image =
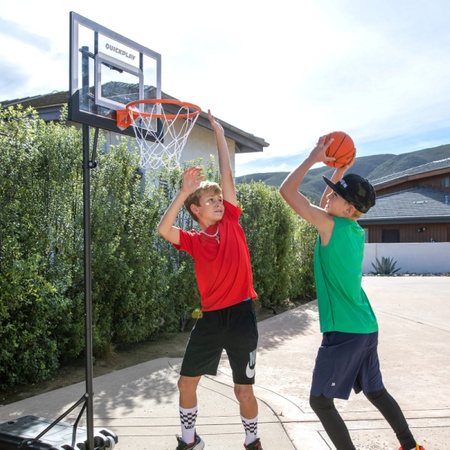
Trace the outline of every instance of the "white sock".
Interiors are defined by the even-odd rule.
[[[243,424],[245,432],[245,445],[248,445],[254,442],[258,439],[258,434],[257,430],[258,422],[258,415],[253,419],[247,419],[241,415],[241,420]]]
[[[182,440],[187,444],[191,444],[195,439],[195,427],[197,416],[198,408],[196,405],[194,408],[186,409],[180,406],[179,409],[180,413],[180,417],[182,436]]]

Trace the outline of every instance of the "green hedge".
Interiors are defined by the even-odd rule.
[[[64,362],[84,355],[84,285],[82,133],[64,122],[47,124],[37,118],[35,111],[19,108],[0,109],[0,388],[4,389],[16,384],[37,382],[49,378],[52,372]],[[152,340],[159,332],[176,332],[183,328],[193,309],[200,305],[192,258],[185,253],[177,251],[157,233],[157,223],[180,186],[182,170],[161,171],[154,180],[143,180],[128,139],[124,139],[107,153],[99,152],[96,169],[91,170],[92,285],[94,355],[108,355],[114,345]],[[276,306],[289,299],[301,299],[314,293],[312,262],[315,231],[291,211],[274,188],[259,183],[237,185],[238,200],[243,212],[241,222],[246,233],[252,260],[255,287],[262,306]],[[189,229],[197,227],[183,210],[178,217],[179,225]],[[213,159],[206,162],[196,160],[217,180]]]

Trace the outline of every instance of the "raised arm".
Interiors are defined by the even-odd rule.
[[[346,171],[342,169],[344,168],[336,168],[333,174],[330,179],[333,183],[335,183],[339,181],[343,176],[345,172]],[[328,195],[332,192],[332,190],[327,184],[326,187],[321,197],[320,204],[320,208],[325,208],[326,202],[327,204],[327,199]]]
[[[351,161],[345,166],[341,168],[336,168],[330,180],[334,183],[338,182],[344,175],[347,170],[353,165],[355,158],[356,154]],[[330,193],[332,190],[327,184],[326,187],[322,195],[320,203],[320,207],[323,208],[325,207],[327,201],[327,197]]]
[[[174,226],[175,220],[187,197],[198,188],[204,177],[199,175],[203,168],[197,167],[191,167],[184,172],[182,186],[180,190],[163,216],[158,227],[158,232],[166,239],[170,242],[176,245],[180,245],[180,228]]]
[[[235,188],[233,174],[231,167],[229,152],[225,137],[224,130],[220,122],[216,120],[208,109],[208,117],[215,134],[218,151],[218,155],[219,169],[221,177],[221,185],[223,194],[223,198],[233,205],[237,205],[237,201]]]
[[[302,194],[298,190],[306,174],[314,164],[330,159],[325,155],[325,151],[332,141],[331,139],[327,144],[324,143],[325,137],[320,137],[316,146],[305,160],[285,179],[280,188],[280,193],[289,206],[301,217],[309,222],[316,227],[322,238],[329,238],[333,229],[334,223],[333,219],[324,209],[314,205]]]

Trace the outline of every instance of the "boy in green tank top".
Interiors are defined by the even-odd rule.
[[[378,344],[378,324],[370,303],[362,287],[362,269],[364,253],[364,231],[356,221],[375,204],[375,191],[367,180],[355,174],[345,174],[354,161],[342,168],[337,168],[330,180],[324,177],[327,184],[319,206],[313,205],[298,190],[308,170],[316,163],[335,160],[326,156],[326,150],[333,140],[326,143],[323,135],[307,158],[287,177],[280,188],[281,195],[292,209],[301,217],[315,226],[318,232],[314,262],[314,270],[319,312],[320,327],[323,337],[316,359],[310,394],[310,404],[337,450],[355,450],[348,430],[334,404],[334,398],[348,399],[352,389],[357,393],[362,391],[371,403],[380,411],[394,431],[401,445],[400,450],[426,450],[415,441],[400,407],[383,385],[377,350]]]

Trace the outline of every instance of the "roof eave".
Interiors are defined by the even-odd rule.
[[[363,217],[357,221],[361,226],[365,225],[406,224],[429,223],[450,223],[450,216],[418,216],[414,217],[391,217],[369,218],[365,218]]]
[[[56,121],[60,119],[60,113],[63,106],[67,103],[63,99],[68,101],[68,92],[59,92],[56,93],[6,101],[2,105],[3,107],[14,106],[21,104],[24,106],[31,106],[37,111],[40,118],[46,121]],[[264,139],[257,137],[221,120],[220,121],[225,131],[225,136],[235,141],[235,149],[236,153],[242,153],[263,152],[264,148],[270,145]],[[206,112],[203,111],[197,120],[197,124],[212,131]],[[53,100],[53,104],[38,104],[41,102],[47,102]],[[164,93],[163,98],[173,98]],[[54,102],[56,99],[57,103]]]
[[[220,121],[225,131],[225,136],[235,141],[236,145],[236,153],[262,152],[264,148],[269,146],[270,144],[263,139],[255,136],[249,133],[247,133],[221,120]],[[197,125],[201,126],[210,130],[212,130],[207,114],[203,112],[197,120]]]

